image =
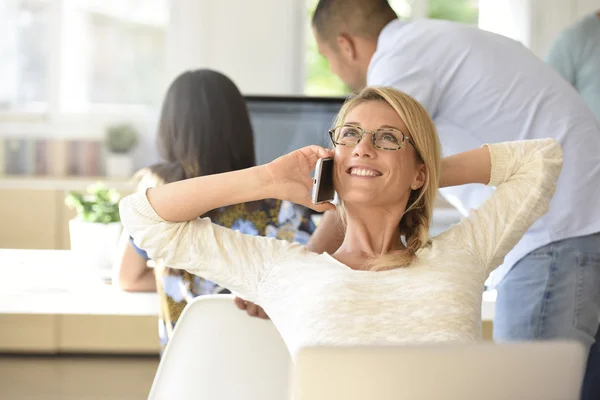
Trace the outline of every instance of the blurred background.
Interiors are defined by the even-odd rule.
[[[169,82],[182,71],[191,68],[212,68],[230,76],[246,95],[285,95],[340,96],[348,92],[343,84],[329,72],[326,62],[318,53],[310,28],[310,16],[317,0],[260,0],[249,2],[230,0],[216,1],[200,0],[0,0],[0,137],[9,150],[20,146],[16,141],[25,139],[81,141],[102,141],[107,125],[125,121],[135,125],[142,137],[134,152],[134,167],[146,165],[156,157],[152,140],[158,107]],[[518,40],[542,58],[558,32],[596,7],[598,2],[586,0],[391,0],[392,7],[404,18],[441,18],[474,25]],[[7,175],[60,175],[62,171],[58,162],[51,168],[4,160],[0,165],[0,173]],[[90,175],[103,173],[103,166],[82,168],[66,168],[68,175]]]
[[[104,283],[111,278],[106,270],[112,254],[101,245],[111,235],[76,231],[69,224],[80,210],[67,208],[65,201],[71,191],[82,191],[101,180],[107,192],[95,191],[96,196],[108,195],[109,188],[125,196],[135,190],[130,178],[135,171],[158,160],[154,140],[161,101],[170,82],[185,69],[212,68],[230,77],[246,97],[254,130],[258,162],[267,162],[281,154],[309,143],[324,143],[325,133],[348,90],[329,70],[326,61],[318,54],[309,21],[318,0],[0,0],[0,249],[0,326],[0,399],[130,399],[146,397],[158,362],[158,341],[156,333],[156,293],[124,293]],[[596,0],[389,0],[399,16],[407,19],[438,18],[472,25],[513,38],[544,58],[557,33],[599,7]],[[459,213],[441,200],[434,221],[434,231],[441,231],[459,219]],[[75,244],[89,256],[99,249],[98,266],[68,251]]]

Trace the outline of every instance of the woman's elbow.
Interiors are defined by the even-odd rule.
[[[564,154],[563,149],[561,145],[557,140],[553,138],[547,139],[547,144],[542,151],[544,159],[549,160],[558,165],[562,167],[563,160],[564,158]]]
[[[120,290],[128,292],[156,292],[156,285],[154,276],[152,270],[148,269],[148,270],[136,276],[134,276],[123,274],[119,274],[116,280],[116,285]]]
[[[126,239],[121,239],[124,241],[122,250],[113,265],[113,285],[122,290],[135,292],[140,291],[156,291],[156,285],[153,270],[147,267],[147,263],[146,259],[136,252],[130,242]]]
[[[534,158],[539,167],[535,168],[537,172],[542,174],[542,182],[544,186],[554,192],[554,186],[559,177],[563,166],[564,154],[561,144],[553,138],[543,139],[538,140],[536,152]]]

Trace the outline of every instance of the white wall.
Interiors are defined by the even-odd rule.
[[[479,0],[479,28],[509,37],[518,41],[529,47],[532,40],[531,7],[531,0]]]
[[[586,15],[600,9],[600,2],[596,0],[480,0],[480,27],[512,38],[520,41],[541,58],[545,57],[553,41],[560,32]]]
[[[546,55],[555,37],[564,29],[589,14],[600,10],[600,1],[596,0],[532,0],[532,22],[534,34],[532,38],[531,47],[536,54],[544,56]]]
[[[170,11],[170,20],[168,36],[168,53],[167,78],[168,82],[184,70],[195,68],[210,68],[218,70],[231,77],[245,94],[299,94],[303,93],[304,69],[304,28],[307,11],[303,0],[172,0]]]

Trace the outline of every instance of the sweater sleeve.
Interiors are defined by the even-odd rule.
[[[207,217],[185,222],[168,222],[161,218],[154,210],[148,201],[145,193],[137,193],[122,199],[120,206],[120,214],[124,228],[133,239],[136,246],[146,251],[151,259],[160,260],[170,268],[183,269],[224,286],[248,300],[255,302],[262,283],[272,267],[280,262],[284,257],[298,255],[306,250],[302,246],[277,239],[248,235],[214,224]]]
[[[518,242],[536,220],[546,213],[555,190],[555,186],[562,167],[563,155],[562,149],[558,142],[553,139],[539,139],[487,145],[491,155],[491,173],[490,186],[496,186],[496,190],[484,204],[443,235],[455,249],[463,249],[476,259],[475,261],[484,267],[487,274],[503,263],[504,257]]]

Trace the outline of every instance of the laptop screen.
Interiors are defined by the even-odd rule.
[[[245,96],[254,132],[254,145],[258,165],[267,163],[284,154],[302,147],[314,144],[329,147],[330,143],[327,132],[332,126],[334,118],[344,102],[343,98],[280,97],[275,96]]]

